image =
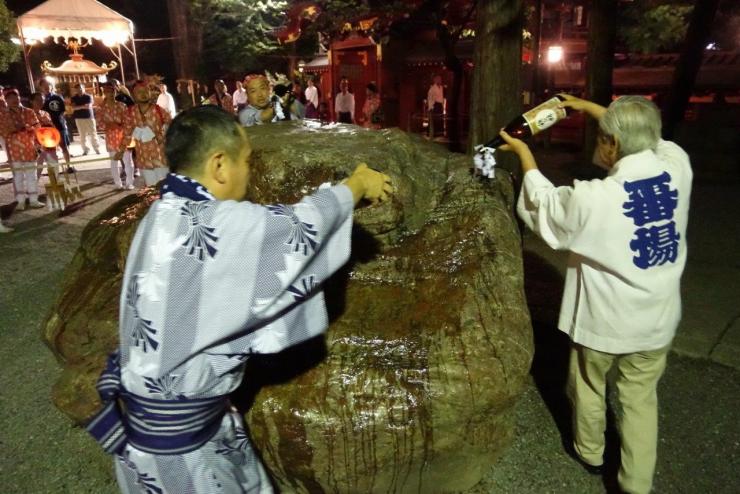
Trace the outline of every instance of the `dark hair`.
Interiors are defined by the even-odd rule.
[[[43,96],[42,93],[38,92],[32,92],[29,98],[30,102],[31,101],[35,98],[37,97],[41,97],[43,100]]]
[[[273,91],[278,97],[282,98],[289,90],[290,89],[288,85],[281,84],[277,84],[273,87]]]
[[[173,120],[167,131],[165,141],[165,154],[170,171],[177,173],[199,170],[208,153],[216,149],[222,150],[230,156],[235,157],[241,148],[242,138],[236,117],[218,106],[210,105],[202,105],[179,113]]]
[[[378,93],[377,86],[373,83],[368,83],[366,87],[366,88],[372,92],[377,94]]]

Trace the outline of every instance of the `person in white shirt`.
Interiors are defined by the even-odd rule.
[[[168,112],[173,119],[177,112],[173,96],[167,90],[167,86],[164,84],[160,84],[159,89],[160,89],[160,93],[157,99],[157,105]]]
[[[442,83],[442,77],[439,75],[433,75],[433,82],[428,90],[427,99],[427,110],[430,114],[429,123],[429,133],[430,137],[434,137],[443,133],[444,93],[444,89]]]
[[[306,118],[318,118],[319,99],[318,90],[315,86],[313,78],[309,78],[307,82],[307,87],[304,93],[306,100],[306,110],[305,114]]]
[[[552,248],[570,251],[558,328],[570,335],[572,343],[567,391],[573,407],[573,450],[569,451],[590,473],[600,473],[603,462],[606,401],[606,374],[615,364],[618,368],[616,384],[623,413],[620,425],[621,463],[618,478],[620,488],[627,493],[646,494],[651,490],[657,454],[657,384],[665,368],[666,356],[681,316],[680,281],[687,255],[686,231],[691,190],[692,172],[688,156],[678,145],[660,139],[661,123],[659,110],[651,101],[639,96],[624,96],[611,103],[608,108],[566,95],[562,106],[585,112],[599,121],[599,133],[595,157],[610,172],[604,180],[576,181],[573,186],[555,187],[538,169],[533,156],[526,144],[501,132],[506,144],[499,149],[515,151],[522,163],[524,178],[517,209],[524,222]]]
[[[342,77],[340,81],[340,90],[335,99],[335,109],[336,117],[338,122],[351,124],[355,122],[355,102],[354,95],[348,91],[349,83],[348,79],[346,77]]]
[[[236,81],[235,87],[236,87],[232,97],[234,108],[237,114],[246,107],[247,103],[247,93],[243,86],[242,81]]]

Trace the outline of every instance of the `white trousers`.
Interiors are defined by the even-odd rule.
[[[110,160],[110,164],[113,181],[115,186],[118,188],[122,187],[120,171],[120,161],[123,162],[125,174],[126,186],[133,186],[134,178],[134,168],[130,149],[126,150],[121,161],[114,159],[116,152],[109,152]]]
[[[157,167],[153,169],[141,169],[142,175],[147,186],[151,186],[155,185],[166,177],[169,172],[169,169],[165,167]]]
[[[16,194],[16,200],[19,202],[25,202],[26,198],[33,202],[38,200],[38,186],[36,170],[36,163],[32,161],[30,162],[13,162],[11,166]]]
[[[89,150],[86,141],[88,136],[97,155],[100,153],[95,119],[91,118],[81,119],[75,119],[75,120],[78,131],[80,135],[81,145],[86,154]]]
[[[41,174],[42,169],[38,167],[41,167],[45,162],[50,172],[52,171],[58,175],[59,171],[58,160],[56,154],[56,149],[52,150],[44,150],[39,153],[36,164],[37,164],[37,176]]]
[[[40,152],[37,161],[37,167],[38,175],[42,171],[40,167],[46,162],[50,185],[59,182],[59,167],[56,152],[56,148],[52,150],[44,150]],[[47,194],[46,203],[49,210],[57,209],[64,210],[65,206],[64,199],[54,192],[50,192],[47,188]]]

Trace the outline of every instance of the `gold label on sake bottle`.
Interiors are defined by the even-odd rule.
[[[523,114],[523,116],[531,130],[532,136],[550,127],[562,119],[566,117],[566,109],[557,107],[563,102],[557,97],[553,97]]]

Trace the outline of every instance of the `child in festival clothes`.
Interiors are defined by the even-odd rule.
[[[145,81],[137,81],[132,89],[135,104],[127,109],[124,124],[124,143],[128,143],[134,138],[136,151],[135,166],[142,170],[142,174],[147,186],[154,185],[167,176],[167,170],[164,153],[165,131],[172,120],[169,114],[152,101],[150,89]],[[113,157],[117,160],[122,160],[125,152],[120,151]]]
[[[374,83],[369,83],[366,87],[366,98],[362,110],[362,123],[363,127],[377,129],[381,128],[381,111],[380,113],[381,102],[377,87]]]
[[[392,192],[390,178],[361,164],[343,184],[318,190],[294,205],[259,205],[244,200],[250,177],[249,159],[251,150],[245,129],[228,112],[208,104],[180,113],[167,132],[166,155],[170,170],[161,188],[161,195],[139,224],[126,260],[120,304],[119,347],[109,358],[98,385],[104,408],[86,427],[113,457],[119,485],[123,493],[272,493],[271,483],[251,444],[241,416],[230,404],[228,398],[244,378],[245,362],[253,355],[275,353],[323,333],[329,326],[321,284],[345,264],[350,255],[353,208],[362,198],[375,203],[386,201]]]
[[[3,113],[7,111],[7,104],[4,97],[4,87],[0,85],[0,123],[4,117],[3,118]],[[7,226],[0,221],[0,233],[10,233],[14,231],[13,228]],[[0,148],[7,150],[5,140],[1,131],[0,134]],[[7,152],[6,150],[6,156]]]
[[[69,145],[71,140],[66,122],[65,115],[66,109],[64,99],[62,96],[54,92],[54,84],[46,78],[42,78],[38,82],[39,89],[44,99],[44,103],[43,110],[47,112],[50,116],[54,127],[58,130],[61,136],[59,147],[61,148],[68,171],[72,171],[69,149]]]
[[[56,153],[56,147],[44,147],[38,142],[39,152],[36,162],[38,174],[37,172],[38,177],[45,162],[50,178],[52,175],[55,179],[58,174],[58,161]],[[31,100],[32,109],[38,120],[41,127],[54,127],[53,122],[49,113],[43,110],[44,102],[44,97],[42,93],[36,92],[31,95]]]
[[[219,106],[226,111],[233,114],[235,112],[233,100],[227,91],[227,86],[223,80],[218,80],[214,82],[214,88],[215,92],[210,96],[209,100],[210,104]]]
[[[36,161],[37,157],[35,131],[40,125],[39,121],[34,111],[21,105],[19,92],[15,89],[5,91],[5,96],[8,106],[7,110],[3,111],[0,118],[0,131],[5,139],[7,147],[8,158],[12,170],[17,202],[16,210],[25,210],[27,198],[31,208],[41,208],[45,205],[38,200],[38,181],[36,171]]]
[[[122,184],[119,163],[123,162],[126,178],[125,188],[130,190],[134,188],[134,173],[131,152],[127,148],[128,142],[124,140],[124,123],[126,116],[127,108],[125,104],[116,100],[115,88],[114,83],[110,82],[103,85],[104,100],[97,112],[98,120],[104,131],[106,148],[110,157],[111,172],[114,184],[117,189],[123,189],[124,185]],[[123,153],[121,160],[116,159],[119,153]]]

